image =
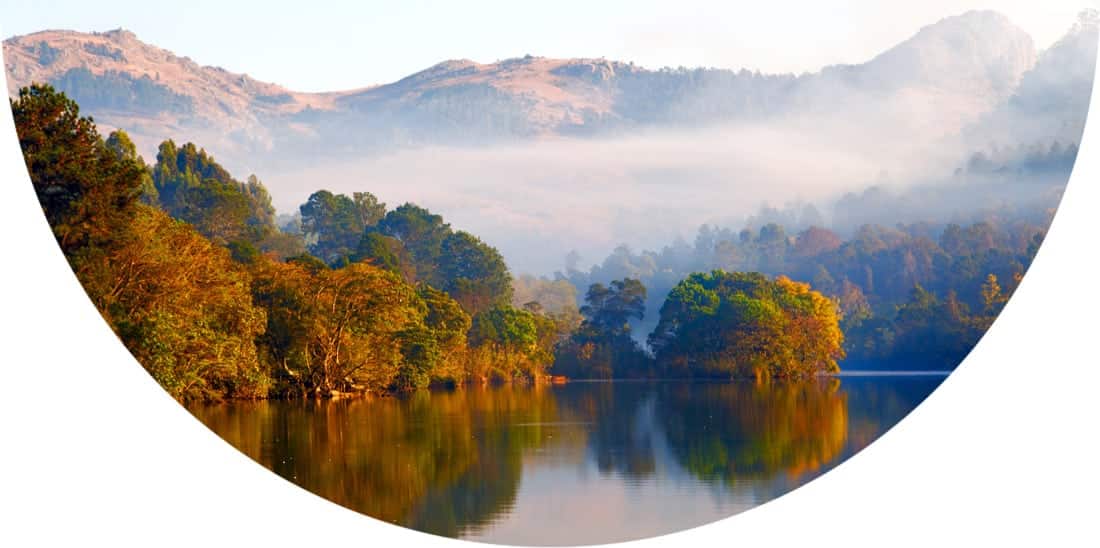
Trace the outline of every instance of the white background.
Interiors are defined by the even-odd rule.
[[[51,236],[26,175],[8,109],[0,107],[0,232],[3,236],[0,299],[0,545],[220,546],[233,544],[289,546],[346,545],[389,546],[400,542],[449,547],[459,543],[390,526],[339,507],[285,482],[224,443],[160,390],[116,339],[88,301]],[[639,546],[725,546],[755,542],[784,546],[1100,546],[1098,473],[1100,300],[1096,257],[1100,223],[1100,123],[1094,121],[1087,130],[1076,169],[1048,237],[1027,277],[999,320],[966,361],[921,407],[870,447],[816,481],[750,512],[701,528],[635,544]]]

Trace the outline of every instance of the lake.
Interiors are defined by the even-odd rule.
[[[862,374],[797,382],[711,382],[657,381],[573,382],[563,385],[472,387],[451,391],[424,391],[403,397],[325,401],[310,400],[243,402],[189,406],[192,413],[232,445],[287,480],[339,504],[381,520],[435,534],[494,543],[523,544],[593,544],[638,539],[701,525],[750,509],[802,485],[868,445],[907,414],[944,380],[944,375]]]

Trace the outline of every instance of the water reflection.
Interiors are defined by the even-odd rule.
[[[808,481],[866,445],[917,405],[942,379],[892,377],[763,384],[654,382],[578,383],[552,387],[502,387],[419,393],[407,398],[321,402],[310,401],[237,403],[194,407],[191,412],[231,444],[281,476],[325,498],[373,517],[435,534],[504,543],[543,544],[599,543],[633,539],[692,527],[748,509]]]

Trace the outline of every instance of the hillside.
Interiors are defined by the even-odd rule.
[[[293,165],[319,154],[355,157],[406,146],[428,144],[474,144],[552,136],[601,135],[648,127],[687,127],[832,113],[847,105],[870,121],[885,114],[912,110],[913,129],[931,128],[949,134],[973,122],[1012,95],[1038,55],[1029,36],[1001,15],[991,12],[972,12],[930,25],[908,40],[864,64],[828,67],[815,74],[773,75],[722,69],[649,69],[606,59],[551,59],[531,56],[488,63],[460,60],[445,61],[393,83],[332,93],[301,93],[215,67],[206,66],[143,42],[126,30],[89,34],[67,31],[44,31],[3,41],[9,94],[32,82],[49,82],[71,95],[106,128],[123,127],[132,133],[144,153],[150,154],[155,144],[166,137],[201,142],[230,165],[241,169]]]

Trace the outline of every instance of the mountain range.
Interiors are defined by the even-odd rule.
[[[1095,65],[1095,24],[1081,24],[1049,52],[1039,52],[1029,35],[997,12],[981,11],[950,17],[924,28],[908,40],[862,64],[827,67],[816,73],[771,75],[746,70],[669,68],[654,70],[607,59],[552,59],[528,56],[489,63],[461,59],[445,61],[392,83],[329,93],[303,93],[199,63],[144,42],[125,29],[99,33],[50,30],[6,39],[3,44],[9,95],[32,82],[48,82],[71,96],[106,129],[125,127],[145,154],[152,154],[157,143],[166,138],[199,142],[233,168],[284,167],[321,156],[356,157],[418,145],[468,145],[553,137],[614,135],[654,128],[680,128],[825,115],[840,111],[869,123],[895,112],[914,113],[904,118],[906,130],[953,134],[999,109],[1006,110],[1023,82],[1045,87],[1073,77],[1091,84],[1091,70],[1067,70]]]

